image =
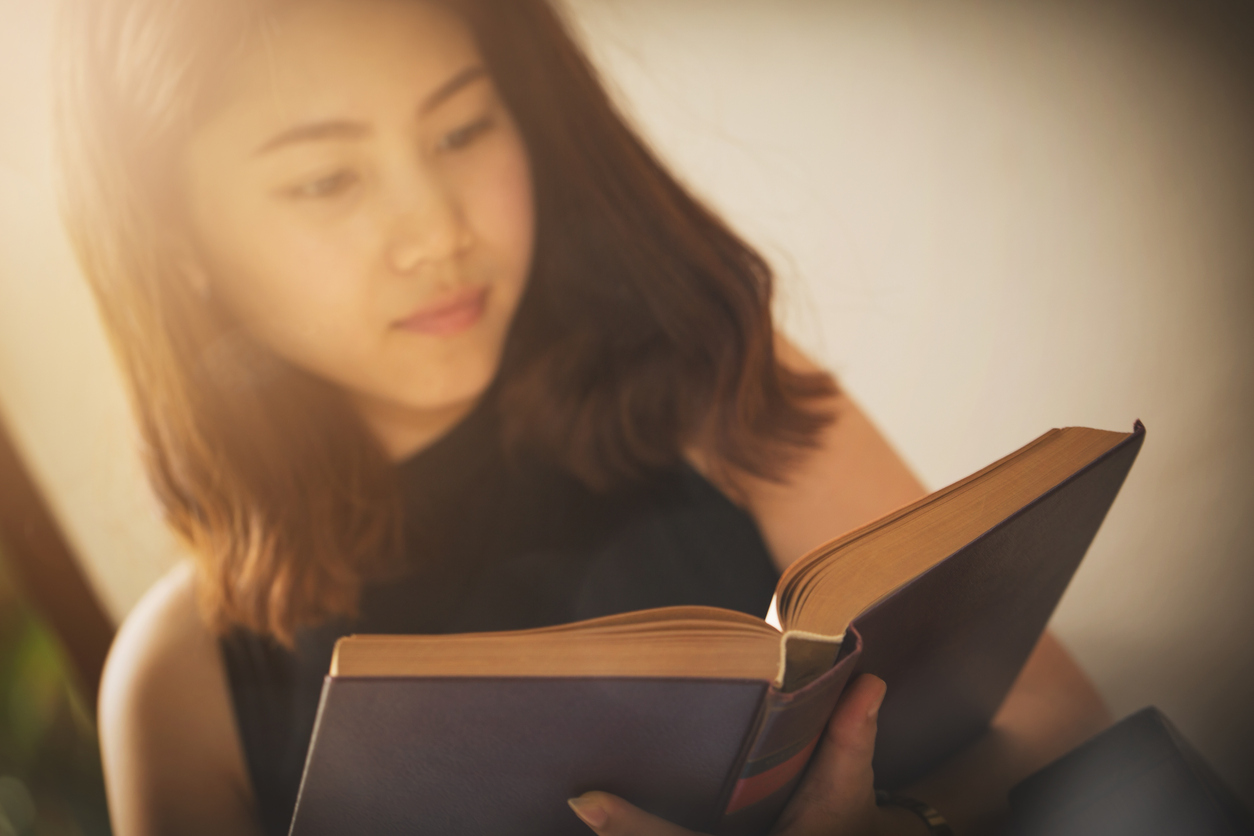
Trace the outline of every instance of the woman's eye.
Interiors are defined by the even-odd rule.
[[[493,116],[486,116],[447,134],[440,141],[437,147],[442,151],[459,150],[468,146],[477,138],[491,129],[495,124]]]
[[[357,178],[355,174],[349,171],[338,171],[329,175],[301,183],[287,190],[287,194],[291,197],[302,199],[312,199],[333,197],[342,193],[355,184]]]

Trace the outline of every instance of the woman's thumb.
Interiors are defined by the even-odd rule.
[[[593,791],[567,801],[578,816],[599,836],[700,836],[693,832],[652,815],[609,793]]]
[[[845,827],[857,833],[859,821],[875,811],[872,767],[878,714],[887,688],[882,679],[865,673],[847,688],[829,721],[805,776],[780,820],[780,830],[792,833],[839,832]]]

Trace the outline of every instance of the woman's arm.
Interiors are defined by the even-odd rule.
[[[185,563],[172,570],[147,593],[124,623],[111,649],[102,680],[99,711],[99,733],[111,822],[116,836],[142,836],[231,834],[258,835],[262,832],[253,811],[252,793],[237,735],[221,657],[214,637],[199,617],[194,598],[194,572]]]
[[[988,732],[978,742],[907,792],[928,802],[949,818],[958,833],[982,833],[1004,812],[1008,787],[1109,724],[1110,718],[1094,687],[1056,639],[1048,631],[1035,648]],[[923,496],[926,490],[866,416],[848,396],[838,395],[827,404],[837,418],[821,434],[817,447],[802,458],[781,483],[741,475],[724,488],[743,501],[756,520],[780,570],[812,548]],[[819,368],[786,341],[777,342],[780,361],[800,371],[815,371]]]
[[[1095,688],[1057,639],[1048,630],[1042,637],[991,724],[990,732],[904,793],[928,801],[945,815],[960,835],[992,833],[1007,811],[1007,792],[1013,785],[1109,725],[1112,719]]]
[[[806,453],[786,475],[787,482],[780,483],[750,476],[737,477],[734,488],[756,521],[780,571],[811,549],[926,495],[927,491],[852,399],[840,394],[827,404],[836,419],[822,431],[817,448]]]
[[[687,454],[693,466],[743,504],[755,519],[776,564],[781,571],[812,548],[924,496],[928,492],[853,400],[841,393],[816,406],[833,414],[834,420],[821,431],[814,449],[803,452],[780,482],[715,467],[698,447]],[[776,338],[776,352],[781,362],[799,372],[823,371],[786,340]]]

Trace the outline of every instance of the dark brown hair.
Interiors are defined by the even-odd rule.
[[[401,550],[400,505],[388,460],[335,388],[264,351],[179,275],[169,235],[180,208],[170,189],[172,161],[225,63],[246,49],[277,5],[300,0],[69,0],[62,13],[59,139],[66,223],[130,384],[152,482],[173,526],[200,560],[202,602],[218,628],[235,623],[289,642],[296,628],[355,611],[361,581]],[[584,56],[546,0],[426,0],[449,8],[470,25],[500,93],[520,127],[532,164],[537,216],[536,250],[529,285],[509,335],[496,387],[505,444],[546,455],[595,489],[607,489],[680,462],[687,446],[697,445],[722,468],[776,479],[830,418],[819,406],[836,390],[828,375],[791,372],[776,360],[771,315],[772,275],[766,263],[672,177],[618,113]]]

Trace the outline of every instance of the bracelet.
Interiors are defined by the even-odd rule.
[[[876,790],[875,795],[876,804],[881,807],[888,806],[898,807],[913,813],[921,818],[927,825],[931,834],[935,836],[954,836],[953,830],[936,809],[922,801],[883,790]]]

